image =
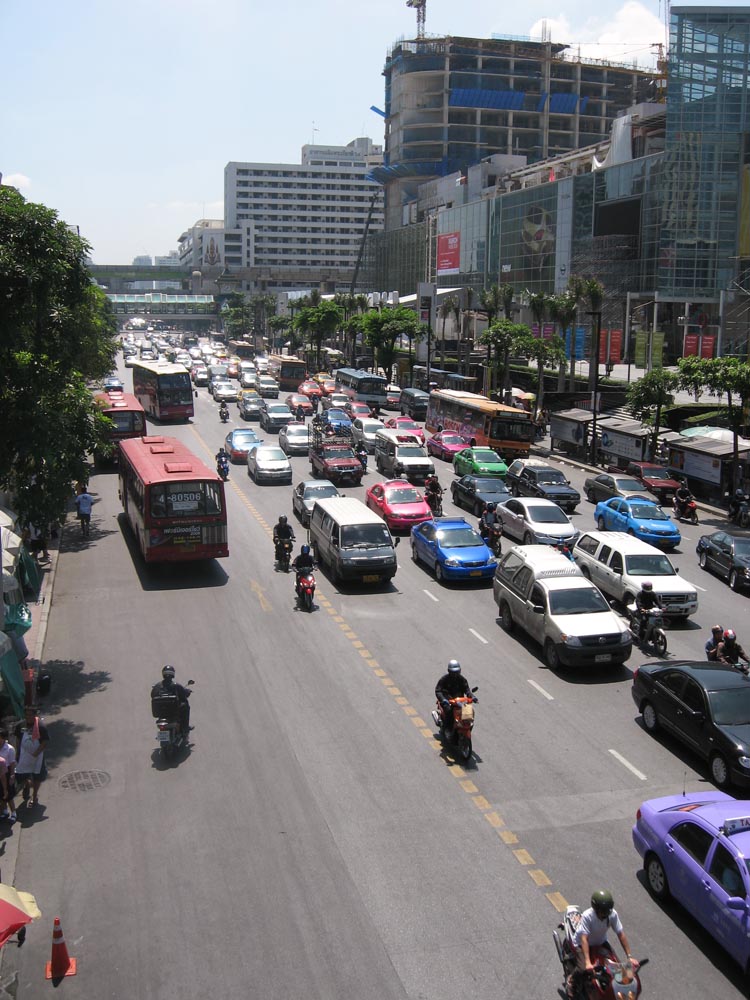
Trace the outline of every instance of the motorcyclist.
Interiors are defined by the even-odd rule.
[[[612,950],[608,940],[608,933],[611,928],[617,936],[625,952],[626,960],[636,970],[640,964],[631,956],[629,943],[621,921],[615,909],[612,893],[607,890],[601,889],[592,892],[591,907],[583,912],[573,943],[576,950],[576,958],[577,970],[570,976],[567,986],[568,997],[575,997],[577,984],[584,972],[593,970],[594,966],[591,955],[591,949],[606,946]]]
[[[716,657],[717,661],[726,664],[732,665],[742,670],[747,673],[750,668],[750,659],[737,639],[734,629],[726,629],[723,634],[722,639],[717,646]],[[745,660],[744,666],[739,662]]]
[[[722,625],[714,625],[711,630],[711,636],[705,644],[706,659],[710,661],[716,661],[718,647],[723,638],[724,629]]]
[[[356,446],[354,452],[356,457],[362,465],[365,470],[367,466],[368,456],[368,452],[366,447],[361,440]]]
[[[311,397],[310,401],[312,408],[312,412],[315,417],[318,413],[319,401],[317,394],[316,394]]]
[[[299,422],[304,422],[305,418],[305,413],[304,408],[300,402],[296,409],[296,420]]]
[[[451,732],[453,725],[453,713],[450,699],[461,697],[473,697],[468,680],[462,675],[460,663],[454,659],[450,659],[447,671],[438,681],[435,688],[436,698],[440,706],[443,723],[446,733]]]
[[[425,498],[432,511],[440,507],[442,502],[443,490],[439,482],[438,478],[435,474],[431,474],[425,480]]]
[[[653,587],[653,583],[649,581],[645,581],[636,597],[636,615],[639,631],[641,637],[645,636],[648,619],[648,612],[652,610],[661,608],[658,596],[654,592]]]
[[[493,529],[501,527],[500,520],[496,512],[496,503],[491,501],[486,504],[483,512],[480,518],[479,525],[481,537],[487,539],[490,535]]]
[[[228,464],[230,460],[230,456],[226,449],[222,446],[216,454],[215,459],[216,459],[217,467],[224,464]]]
[[[222,401],[220,405],[219,410],[220,419],[224,420],[228,420],[229,416],[229,412],[228,407],[225,401]]]
[[[572,551],[567,541],[562,541],[556,546],[558,551],[568,559],[573,562],[575,561],[573,555]]]
[[[682,517],[686,510],[688,503],[693,500],[693,496],[686,483],[683,482],[677,490],[673,502],[674,509],[678,517]]]
[[[295,541],[295,537],[292,526],[288,524],[288,519],[286,515],[280,515],[278,522],[274,525],[273,532],[273,540],[275,547],[275,557],[278,562],[282,554],[282,542],[288,540]]]
[[[175,668],[167,663],[162,670],[162,681],[153,686],[151,692],[152,701],[166,694],[176,696],[179,702],[178,717],[181,734],[186,735],[190,730],[190,708],[188,700],[191,690],[175,682]]]
[[[729,504],[728,514],[730,519],[733,520],[737,517],[741,506],[746,503],[750,503],[750,496],[742,488],[737,488],[732,499]]]
[[[300,554],[293,560],[292,565],[295,571],[295,591],[299,595],[299,586],[301,577],[314,568],[314,559],[309,545],[303,544],[301,547]]]

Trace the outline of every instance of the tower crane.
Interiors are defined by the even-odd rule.
[[[424,38],[427,0],[406,0],[406,6],[416,9],[417,19],[417,38],[419,39]]]

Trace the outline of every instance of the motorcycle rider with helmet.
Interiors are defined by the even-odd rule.
[[[425,481],[425,499],[433,514],[436,510],[441,509],[442,503],[443,490],[439,482],[437,475],[433,474],[428,475]]]
[[[186,736],[190,729],[190,708],[188,700],[192,692],[187,688],[174,681],[175,669],[172,665],[166,664],[162,670],[162,681],[153,686],[151,692],[152,701],[166,694],[176,696],[179,702],[179,721],[181,734]]]
[[[277,562],[281,559],[282,553],[282,542],[289,540],[295,542],[295,537],[292,526],[288,524],[288,519],[286,515],[280,515],[277,524],[274,525],[273,532],[273,540],[275,547],[275,558]]]
[[[744,504],[750,503],[750,496],[741,488],[737,488],[732,499],[730,501],[728,511],[729,519],[733,521],[738,517],[740,507]]]
[[[292,565],[295,571],[295,592],[299,597],[299,586],[301,577],[314,568],[314,559],[309,545],[303,544],[301,547],[300,554],[293,560]]]
[[[501,527],[500,520],[496,512],[496,503],[491,501],[486,504],[483,512],[480,518],[479,525],[481,537],[486,540],[495,526]]]
[[[368,455],[368,451],[363,441],[359,441],[354,450],[355,456],[362,466],[364,471],[367,471]]]
[[[435,688],[435,695],[440,707],[444,730],[448,736],[453,729],[453,713],[450,698],[469,697],[476,701],[471,690],[468,680],[462,675],[460,663],[454,659],[450,659],[447,671],[438,681]]]
[[[582,913],[580,922],[574,941],[577,969],[568,977],[567,992],[569,997],[575,997],[583,974],[592,970],[594,966],[591,956],[591,948],[606,946],[615,954],[608,941],[608,933],[611,928],[617,936],[624,950],[627,961],[636,971],[640,963],[631,956],[629,943],[619,916],[614,908],[613,894],[608,890],[601,889],[592,892],[591,907]]]
[[[721,663],[731,665],[747,673],[750,666],[750,659],[737,639],[734,629],[725,629],[721,640],[718,644],[716,652],[716,660]],[[742,660],[746,661],[744,667],[739,663]]]
[[[673,507],[676,515],[679,519],[685,515],[688,503],[694,499],[693,496],[686,483],[682,482],[675,494],[673,501]]]
[[[658,596],[653,592],[653,583],[649,581],[644,581],[640,590],[636,597],[636,618],[638,626],[640,638],[645,638],[648,621],[648,612],[655,609],[661,610],[661,607]]]
[[[219,415],[221,420],[225,422],[229,419],[229,411],[226,402],[222,400],[219,409]]]

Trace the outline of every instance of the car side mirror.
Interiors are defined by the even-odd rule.
[[[545,608],[544,610],[544,606],[540,605],[533,605],[532,610],[534,614],[544,614]]]
[[[750,912],[750,908],[746,899],[734,896],[736,897],[730,897],[726,900],[725,904],[727,908],[743,912]]]
[[[397,547],[400,543],[401,539],[400,536],[396,536],[393,540],[394,547]]]

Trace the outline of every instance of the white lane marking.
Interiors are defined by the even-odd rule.
[[[647,780],[647,776],[640,771],[623,756],[613,749],[609,749],[608,752],[629,770],[638,778],[643,781]]]
[[[481,643],[485,644],[489,644],[489,640],[486,639],[482,636],[473,628],[469,628],[469,632],[475,636]]]
[[[702,592],[706,592],[706,588],[703,588],[698,585],[693,584],[693,585],[697,591],[698,590]]]
[[[424,593],[432,600],[437,603],[439,602],[439,599],[430,592],[428,590],[424,589]]]
[[[527,679],[527,682],[536,690],[540,693],[548,700],[554,700],[554,697],[548,692],[540,685],[532,679]]]

